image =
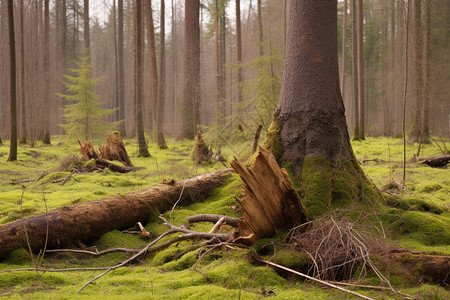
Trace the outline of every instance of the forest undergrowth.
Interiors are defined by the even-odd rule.
[[[258,299],[268,296],[278,299],[327,299],[356,297],[333,289],[325,289],[320,285],[283,271],[273,269],[257,261],[256,256],[299,271],[311,258],[297,251],[292,245],[301,241],[289,232],[283,232],[271,239],[263,239],[249,249],[223,246],[213,249],[196,241],[182,241],[162,250],[138,259],[124,267],[116,269],[88,286],[80,294],[76,293],[83,285],[104,271],[39,272],[35,271],[1,273],[6,270],[35,267],[26,248],[17,250],[0,263],[0,297],[34,299],[99,298],[118,299],[126,297],[130,299],[156,298],[161,299]],[[135,167],[144,167],[132,173],[121,174],[106,170],[89,173],[74,174],[65,180],[71,171],[60,167],[64,158],[72,155],[79,156],[77,143],[68,144],[55,137],[52,146],[38,145],[32,148],[27,145],[20,145],[18,162],[2,163],[0,167],[0,225],[60,207],[101,199],[109,195],[141,190],[152,186],[160,182],[187,178],[225,168],[221,163],[196,165],[188,158],[194,142],[168,140],[169,150],[159,150],[155,145],[149,144],[150,158],[137,157],[138,149],[135,140],[125,140],[124,144]],[[403,146],[397,138],[368,138],[364,141],[352,142],[353,150],[363,169],[380,191],[384,192],[385,204],[375,213],[383,232],[373,232],[365,236],[387,237],[384,245],[394,245],[430,254],[450,255],[450,178],[448,169],[434,169],[415,161],[407,161],[405,186],[402,190],[402,168]],[[234,174],[204,202],[188,205],[179,203],[171,215],[167,212],[162,215],[172,224],[179,226],[185,223],[187,216],[208,213],[239,217],[241,212],[235,198],[242,194],[242,181]],[[449,296],[448,288],[436,285],[419,276],[370,256],[372,262],[395,289],[419,299],[444,299]],[[38,267],[47,269],[70,268],[108,267],[126,260],[131,254],[113,253],[97,257],[79,253],[46,253]],[[104,235],[91,245],[77,244],[74,248],[94,251],[115,248],[143,249],[148,243],[149,239],[116,231]],[[367,266],[367,270],[362,270],[359,264],[345,270],[361,285],[380,285],[379,276]],[[244,141],[231,145],[222,145],[222,155],[230,162],[234,155],[241,158],[250,153],[250,143]],[[352,290],[375,299],[402,298],[400,294],[394,295],[388,290],[377,290],[359,287]],[[439,142],[421,146],[421,157],[440,156],[445,146]],[[156,217],[144,227],[155,237],[167,230],[162,221]],[[191,225],[192,230],[209,232],[212,224],[203,222]],[[345,220],[333,222],[327,220],[330,236],[333,229],[348,226]],[[417,145],[407,145],[407,158],[411,159],[417,151]],[[9,147],[0,144],[0,159],[6,160]],[[224,226],[222,232],[229,233],[231,228]],[[450,148],[448,141],[445,148]]]

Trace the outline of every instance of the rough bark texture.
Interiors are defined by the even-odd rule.
[[[122,162],[126,166],[133,166],[124,145],[121,139],[119,132],[112,132],[107,138],[107,144],[101,148],[100,155],[103,159],[114,161],[115,160]]]
[[[224,179],[229,175],[231,170],[227,169],[181,181],[172,185],[160,184],[146,190],[120,195],[110,196],[101,200],[81,204],[69,207],[63,207],[43,215],[28,218],[0,226],[0,259],[4,259],[14,250],[27,245],[25,240],[24,225],[26,228],[32,250],[36,252],[44,248],[47,230],[47,221],[49,229],[47,249],[69,247],[77,242],[88,243],[96,240],[103,234],[115,229],[122,230],[133,226],[138,222],[147,222],[152,216],[170,209],[178,199],[183,189],[182,203],[202,201],[211,193],[213,189],[221,185]]]
[[[7,161],[17,161],[17,119],[16,106],[17,102],[16,97],[16,71],[15,38],[14,22],[13,1],[9,0],[7,3],[8,15],[9,44],[10,70],[10,116],[11,120],[10,131],[10,138],[11,142],[10,147],[10,153]]]
[[[185,0],[185,34],[184,57],[184,95],[183,112],[182,116],[183,120],[183,125],[181,135],[182,138],[190,138],[194,137],[196,127],[199,123],[200,84],[200,35],[199,14],[200,4],[199,0]]]
[[[243,199],[237,199],[240,203],[244,211],[244,215],[239,224],[239,236],[245,243],[252,244],[262,237],[270,237],[275,235],[278,230],[284,230],[289,229],[296,225],[301,224],[307,221],[305,209],[301,203],[298,195],[285,169],[280,169],[277,162],[271,152],[263,148],[261,148],[254,162],[250,168],[245,167],[236,158],[230,163],[232,167],[245,183],[244,190],[245,195]]]
[[[204,142],[201,131],[199,130],[198,130],[195,136],[195,142],[193,155],[193,159],[196,165],[197,165],[205,161],[209,161],[211,159],[212,155],[212,151],[209,151],[207,144]]]
[[[367,199],[380,196],[360,169],[351,148],[345,118],[343,101],[340,93],[337,48],[337,1],[317,1],[311,0],[299,1],[291,0],[288,29],[288,35],[282,86],[279,104],[274,115],[274,120],[269,129],[266,144],[280,162],[289,163],[302,188],[302,199],[308,210],[308,216],[318,216],[332,208],[346,206],[357,202],[372,203]]]

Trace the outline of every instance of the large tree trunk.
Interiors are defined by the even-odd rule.
[[[115,229],[122,230],[132,227],[138,222],[146,222],[154,215],[169,210],[182,194],[182,203],[191,203],[203,200],[211,193],[213,189],[221,185],[223,181],[230,174],[231,170],[227,169],[170,184],[159,184],[146,190],[134,192],[122,195],[115,195],[99,200],[68,207],[63,207],[43,215],[27,218],[0,226],[0,259],[6,258],[12,251],[21,247],[27,247],[24,230],[25,226],[31,248],[35,253],[44,248],[48,226],[48,238],[47,249],[67,247],[77,242],[88,243],[96,240],[103,234]]]
[[[10,59],[10,119],[10,141],[11,139],[10,148],[10,153],[7,161],[17,161],[17,135],[16,98],[16,59],[15,42],[14,17],[13,6],[13,2],[14,1],[10,0],[7,2],[8,16],[9,41]]]
[[[269,129],[266,144],[278,160],[290,163],[295,176],[300,180],[303,198],[302,199],[308,210],[308,216],[317,216],[331,209],[357,203],[356,199],[378,197],[377,191],[369,182],[358,165],[350,144],[344,112],[344,107],[339,87],[339,74],[337,50],[337,1],[319,1],[311,0],[299,1],[291,0],[288,34],[282,87],[279,104],[274,114],[274,120]],[[364,205],[373,202],[368,200]]]

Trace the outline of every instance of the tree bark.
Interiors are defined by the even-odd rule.
[[[274,119],[269,129],[266,144],[280,162],[290,163],[294,174],[301,184],[303,202],[308,210],[308,216],[318,216],[335,207],[343,207],[357,203],[367,205],[374,203],[379,199],[379,194],[363,173],[356,160],[351,147],[348,134],[342,97],[340,93],[337,42],[337,1],[321,1],[309,0],[299,1],[291,0],[287,43],[282,86],[279,104],[274,114]],[[362,197],[371,200],[366,202],[356,201]]]
[[[125,83],[124,60],[124,47],[123,26],[124,28],[123,21],[123,0],[118,0],[118,47],[118,77],[119,95],[118,104],[119,102],[118,109],[118,113],[119,113],[118,117],[121,122],[119,125],[119,131],[123,137],[126,137],[125,116]]]
[[[359,106],[358,104],[359,112],[359,137],[361,140],[365,140],[365,115],[364,86],[364,68],[363,57],[364,59],[363,50],[363,4],[363,0],[358,0],[357,17],[357,56],[358,62],[357,66],[358,86],[358,96]]]
[[[164,116],[164,108],[166,100],[165,92],[166,84],[166,69],[165,46],[165,1],[161,0],[160,21],[160,67],[158,92],[158,107],[156,124],[157,142],[159,149],[168,149],[165,139],[163,130]]]
[[[115,160],[119,161],[125,165],[129,167],[133,166],[124,145],[118,132],[112,132],[107,138],[107,144],[102,148],[101,155],[102,158],[108,160]]]
[[[345,97],[345,85],[346,65],[346,41],[347,21],[347,0],[344,0],[343,22],[342,29],[342,55],[341,66],[342,64],[341,71],[341,91],[342,97]]]
[[[200,0],[185,0],[185,33],[184,56],[184,95],[183,112],[182,116],[183,120],[183,125],[181,135],[182,138],[193,138],[199,121],[200,89],[200,29],[199,18]]]
[[[10,151],[8,161],[17,161],[17,118],[16,107],[17,103],[16,88],[16,58],[15,41],[14,18],[13,0],[7,0],[8,18],[9,44],[10,70],[10,141],[11,139],[10,147]]]
[[[357,30],[356,26],[357,22],[356,11],[357,6],[356,3],[357,0],[352,0],[352,53],[353,57],[352,62],[353,99],[353,135],[352,140],[360,140],[360,127],[359,117],[358,84],[358,70],[357,47]]]
[[[239,65],[237,71],[238,88],[237,97],[237,101],[238,103],[242,102],[242,88],[241,84],[243,80],[242,51],[242,40],[241,27],[240,4],[240,0],[236,0],[236,46],[237,64]]]
[[[278,230],[286,230],[303,223],[307,222],[306,212],[294,187],[285,169],[280,169],[277,162],[271,152],[263,148],[261,148],[254,162],[250,168],[245,167],[236,158],[229,164],[242,179],[245,183],[244,190],[245,195],[243,199],[237,199],[241,205],[244,211],[244,215],[239,221],[239,233],[238,238],[247,244],[252,244],[263,237],[271,237],[275,235]]]
[[[87,53],[90,53],[90,31],[89,20],[90,22],[89,13],[89,0],[84,0],[84,14],[83,18],[84,30],[84,48],[86,49]]]
[[[135,50],[135,79],[134,84],[135,102],[136,124],[136,130],[138,142],[139,152],[138,156],[143,157],[149,157],[150,155],[145,139],[143,121],[143,108],[144,110],[143,101],[143,64],[142,66],[143,58],[142,28],[142,17],[141,13],[143,8],[141,0],[134,0],[134,26],[135,34],[134,38]]]
[[[26,228],[31,248],[35,253],[44,248],[48,226],[48,238],[47,249],[61,248],[71,246],[77,242],[88,243],[95,241],[103,234],[115,229],[122,230],[132,227],[138,222],[147,222],[153,215],[165,212],[172,207],[182,194],[181,201],[186,204],[201,201],[207,197],[213,189],[221,185],[223,181],[230,173],[231,169],[227,169],[176,182],[174,185],[160,184],[148,189],[121,195],[110,196],[103,199],[68,207],[63,207],[50,212],[46,215],[31,217],[0,226],[0,259],[6,258],[12,251],[21,247],[28,247],[25,239],[24,228]]]
[[[152,118],[153,128],[157,127],[158,99],[158,78],[157,65],[156,54],[155,37],[154,26],[152,5],[152,1],[146,1],[144,2],[146,10],[147,38],[148,42],[149,56],[150,75],[151,81],[150,99],[149,103],[151,103],[152,107]]]
[[[22,127],[21,130],[20,143],[27,143],[27,133],[26,110],[25,87],[25,59],[24,61],[25,54],[24,37],[25,33],[24,28],[24,0],[19,0],[20,20],[20,47],[21,51],[20,54],[21,66],[20,70],[21,76],[20,74],[21,82],[21,123]]]
[[[44,129],[43,144],[51,144],[50,129],[50,116],[49,112],[50,104],[50,83],[49,85],[50,77],[50,17],[49,0],[44,0],[44,36],[43,43],[44,41],[43,53],[44,75],[43,93],[43,97],[44,117],[43,116]]]

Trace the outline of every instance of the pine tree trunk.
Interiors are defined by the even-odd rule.
[[[147,26],[147,36],[149,52],[149,56],[150,76],[151,80],[150,99],[149,103],[151,103],[152,107],[152,118],[153,128],[156,128],[158,108],[158,75],[157,68],[156,53],[155,38],[153,17],[152,2],[150,1],[145,1],[146,14]]]
[[[364,90],[365,92],[364,85],[364,68],[363,57],[364,59],[363,50],[363,4],[363,0],[358,0],[357,17],[357,41],[358,73],[357,71],[358,77],[358,96],[359,106],[358,104],[359,112],[359,137],[361,140],[365,140],[365,109]]]
[[[16,98],[16,61],[15,38],[14,19],[13,0],[7,0],[8,18],[9,45],[10,71],[10,134],[10,151],[8,161],[17,161],[17,119],[16,106],[17,102]]]
[[[236,8],[236,45],[237,63],[239,66],[238,71],[237,69],[238,83],[237,101],[238,103],[242,102],[242,88],[241,84],[243,80],[242,59],[242,38],[241,29],[240,4],[240,0],[236,0],[236,4],[235,2]]]
[[[165,92],[166,84],[166,69],[165,46],[165,1],[161,0],[160,21],[160,64],[159,85],[158,89],[159,93],[158,98],[158,108],[156,124],[157,140],[158,147],[161,149],[167,149],[166,141],[165,141],[163,129],[164,117],[164,108],[166,100]]]
[[[50,131],[50,90],[49,92],[50,86],[49,82],[50,80],[50,19],[49,0],[44,0],[44,34],[43,61],[44,67],[43,104],[44,109],[45,113],[43,120],[44,125],[44,129],[43,144],[51,144]]]
[[[84,7],[83,5],[84,11],[83,17],[84,31],[84,46],[88,54],[90,51],[90,28],[89,24],[90,20],[89,13],[89,0],[84,0]]]
[[[366,178],[354,156],[349,140],[342,97],[340,93],[337,42],[337,1],[323,1],[309,0],[299,1],[291,0],[287,43],[283,75],[283,81],[279,104],[274,114],[274,120],[269,128],[266,144],[280,162],[290,163],[294,174],[301,184],[302,198],[308,212],[308,216],[318,216],[333,208],[356,204],[368,205],[380,197],[377,191]],[[370,200],[357,202],[356,199],[360,199],[362,194]]]
[[[356,7],[357,9],[356,0],[352,0],[352,54],[353,58],[352,63],[352,68],[353,90],[353,115],[352,113],[353,121],[353,135],[352,140],[360,140],[360,127],[359,117],[358,82],[358,74],[357,39],[357,18],[356,16],[357,12]]]
[[[25,88],[25,62],[24,57],[25,57],[24,34],[25,34],[24,29],[24,0],[19,0],[20,20],[20,45],[21,53],[20,51],[21,69],[20,68],[21,76],[20,74],[21,82],[21,124],[22,126],[21,130],[20,143],[27,143],[26,109]]]
[[[123,0],[118,0],[118,76],[119,96],[118,103],[119,103],[118,107],[118,111],[119,115],[118,117],[121,122],[119,125],[119,132],[121,133],[122,137],[126,137],[125,110],[125,83],[124,60],[124,52],[123,23]]]

